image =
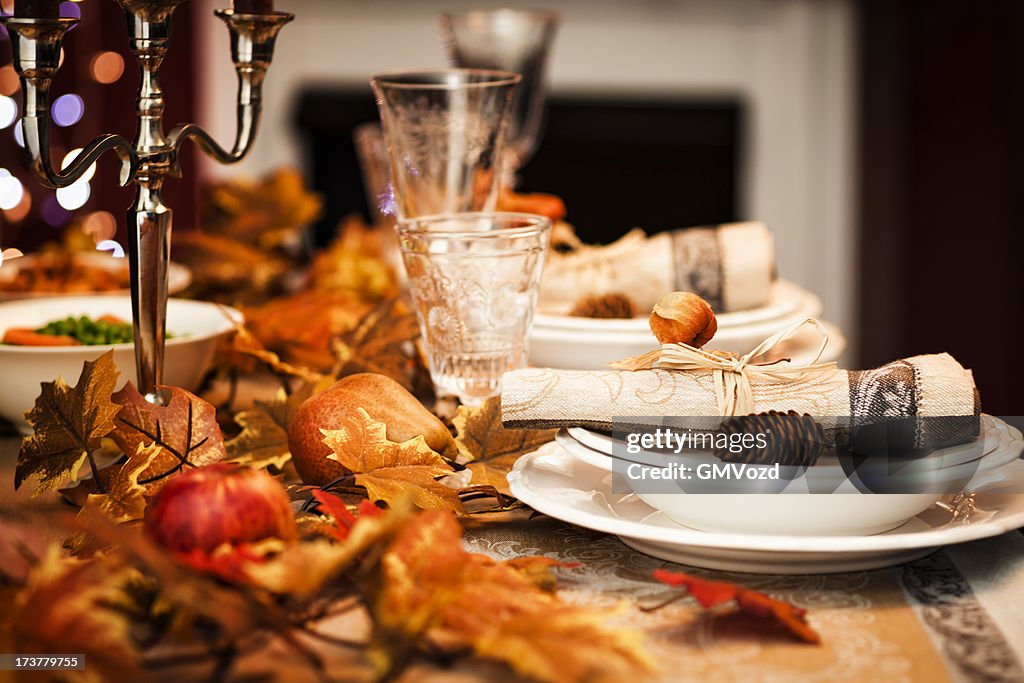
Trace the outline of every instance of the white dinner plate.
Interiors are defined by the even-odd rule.
[[[765,305],[757,308],[728,312],[716,313],[719,330],[724,330],[778,320],[802,312],[813,317],[821,313],[821,300],[812,293],[789,281],[779,279],[773,285],[769,300]],[[648,331],[648,312],[632,319],[600,319],[556,314],[544,312],[542,304],[535,318],[535,325],[541,328],[574,332],[596,332],[644,333]]]
[[[535,510],[571,524],[618,536],[625,544],[647,554],[673,562],[719,570],[757,573],[806,574],[858,571],[894,565],[920,558],[941,547],[996,535],[1024,527],[1024,465],[1020,460],[982,476],[984,488],[975,494],[975,510],[964,520],[954,521],[950,512],[936,505],[897,528],[881,534],[861,536],[797,536],[703,532],[680,526],[632,494],[611,494],[611,474],[579,460],[553,442],[519,459],[508,478],[512,494]]]

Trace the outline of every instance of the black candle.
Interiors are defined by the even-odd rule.
[[[14,16],[21,18],[59,18],[59,0],[15,0],[14,11]]]
[[[232,4],[232,8],[235,13],[244,14],[268,14],[274,12],[274,7],[273,0],[233,0]]]

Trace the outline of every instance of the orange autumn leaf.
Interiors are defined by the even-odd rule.
[[[327,457],[338,462],[355,475],[355,483],[365,488],[371,501],[381,500],[393,504],[407,495],[417,507],[455,510],[461,512],[463,507],[456,491],[437,481],[439,477],[450,474],[453,470],[452,466],[428,446],[422,435],[398,444],[387,439],[385,425],[375,420],[361,407],[356,412],[346,417],[340,429],[322,430],[324,442],[332,451]]]
[[[357,507],[358,515],[349,510],[348,506],[338,497],[323,490],[314,490],[312,494],[319,504],[320,512],[330,517],[332,522],[326,529],[329,535],[340,541],[346,540],[359,518],[380,516],[384,512],[371,502],[367,500],[362,500]]]
[[[429,643],[445,643],[457,650],[468,648],[481,657],[502,661],[520,674],[537,680],[564,683],[588,680],[621,680],[642,677],[650,665],[635,631],[609,628],[604,622],[608,613],[562,603],[554,594],[536,585],[521,569],[529,564],[521,562],[519,567],[465,551],[461,544],[462,529],[450,512],[428,511],[419,514],[398,530],[368,584],[368,606],[375,625],[369,653],[380,675],[396,673],[418,649]]]
[[[734,602],[738,610],[759,618],[773,620],[784,627],[797,638],[808,643],[820,643],[820,636],[806,621],[806,610],[762,593],[728,582],[705,579],[687,574],[660,569],[654,571],[653,576],[656,580],[671,586],[684,588],[704,609],[710,609],[727,603]]]
[[[453,419],[460,462],[468,462],[467,468],[472,472],[472,484],[492,487],[507,495],[511,495],[506,477],[520,456],[554,439],[555,430],[506,429],[502,424],[500,397],[494,397],[475,407],[461,405]]]
[[[123,453],[134,453],[139,447],[154,444],[162,450],[153,462],[138,478],[138,483],[145,485],[157,482],[186,468],[199,467],[226,459],[226,452],[222,433],[216,420],[216,409],[206,401],[183,389],[175,387],[162,387],[169,397],[164,406],[149,403],[129,381],[123,389],[112,396],[112,400],[120,406],[111,437]]]

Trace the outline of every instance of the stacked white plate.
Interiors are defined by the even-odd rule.
[[[566,369],[604,369],[610,362],[645,353],[657,347],[658,343],[650,330],[647,316],[629,319],[598,319],[554,314],[541,308],[535,317],[530,340],[530,365]],[[821,312],[821,301],[817,296],[788,281],[780,280],[775,283],[768,303],[761,308],[718,314],[718,331],[706,349],[730,351],[742,354],[750,351],[765,339],[809,317],[817,317]],[[789,341],[783,352],[795,362],[810,362],[819,342],[817,335],[808,328]],[[824,323],[829,339],[822,361],[837,360],[847,343],[839,329],[832,325]]]
[[[812,573],[854,571],[902,563],[925,555],[942,546],[991,536],[1024,526],[1024,440],[1018,430],[991,416],[982,416],[982,432],[977,442],[933,452],[907,475],[935,484],[938,492],[871,494],[852,489],[847,493],[808,493],[807,481],[847,477],[837,460],[824,458],[788,486],[798,489],[803,479],[804,491],[787,493],[705,494],[633,492],[622,467],[613,467],[615,444],[608,436],[580,429],[561,431],[556,441],[520,459],[508,477],[512,494],[536,510],[575,525],[617,535],[629,546],[662,559],[714,569],[763,573]],[[969,514],[956,517],[951,509],[966,496],[946,493],[952,485],[969,496]],[[641,453],[636,462],[651,462]]]

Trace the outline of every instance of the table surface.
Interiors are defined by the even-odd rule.
[[[1024,536],[1017,532],[950,548],[910,564],[883,570],[829,575],[787,576],[733,574],[678,567],[627,548],[617,538],[520,512],[499,523],[491,523],[466,530],[465,547],[500,559],[540,554],[581,565],[561,572],[561,593],[567,601],[622,608],[616,622],[643,629],[663,681],[889,681],[1024,681],[1024,612],[1019,605],[1024,596]],[[687,600],[654,612],[644,612],[638,607],[659,603],[674,591],[650,579],[653,570],[664,567],[737,582],[807,608],[810,622],[823,636],[819,646],[796,643],[782,633],[766,632],[742,616],[708,616]],[[517,681],[503,668],[483,663],[463,663],[443,671],[422,663],[409,670],[400,681]],[[271,674],[272,680],[303,681],[308,671],[285,649],[274,643],[239,662],[242,673]],[[31,499],[27,490],[13,492],[13,473],[19,439],[0,437],[0,510],[59,504],[54,495]],[[339,680],[369,680],[370,673],[358,655],[334,649],[323,651],[332,675]],[[357,639],[368,631],[364,616],[352,613],[321,624],[322,630]],[[179,668],[148,676],[146,680],[184,680],[202,672]],[[43,529],[38,541],[48,540]]]

